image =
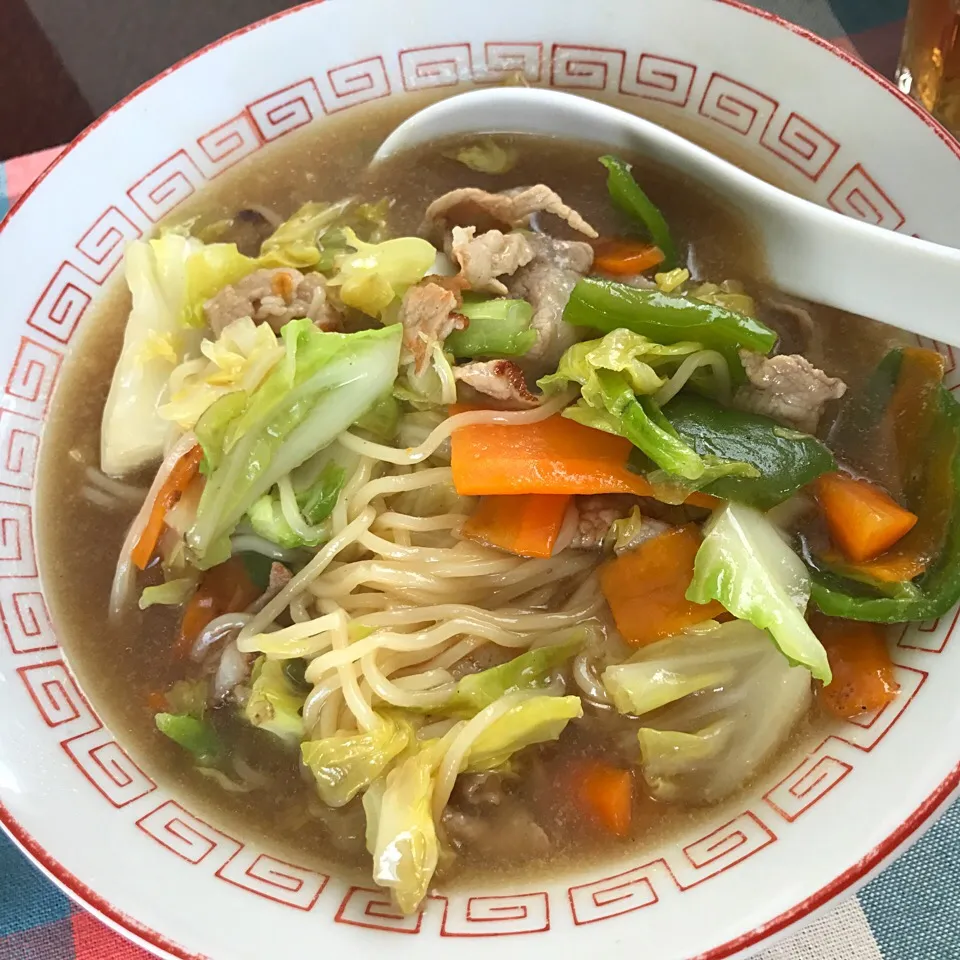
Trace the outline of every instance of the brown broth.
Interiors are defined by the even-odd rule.
[[[177,626],[175,613],[156,607],[142,613],[134,609],[119,624],[107,620],[108,597],[116,559],[132,510],[104,511],[80,496],[86,468],[98,464],[100,418],[130,302],[120,283],[84,330],[63,373],[42,447],[38,520],[43,578],[61,642],[82,685],[106,721],[145,770],[226,827],[261,839],[266,845],[305,863],[336,864],[341,871],[363,869],[362,817],[354,805],[342,812],[325,810],[299,775],[296,753],[284,750],[268,735],[237,723],[227,724],[233,750],[273,778],[273,789],[231,794],[198,773],[181,750],[157,732],[148,700],[152,692],[165,690],[181,675],[169,656]],[[455,187],[473,185],[496,190],[534,182],[547,182],[602,232],[615,233],[624,225],[607,201],[596,145],[521,137],[510,138],[520,152],[519,164],[502,178],[477,174],[443,155],[450,145],[432,145],[368,172],[365,164],[386,134],[421,102],[410,100],[335,120],[280,147],[272,147],[222,179],[176,216],[177,221],[197,215],[209,224],[252,204],[265,205],[284,218],[306,200],[332,200],[355,194],[370,200],[395,197],[390,226],[394,235],[417,231],[427,200]],[[690,243],[697,276],[714,279],[739,278],[755,296],[764,297],[762,256],[748,228],[729,207],[696,185],[634,157],[637,177],[664,212],[676,236]],[[548,809],[532,784],[516,788],[517,799],[550,820],[555,844],[547,865],[525,858],[523,870],[556,870],[568,863],[625,855],[716,813],[639,800],[631,841],[612,841],[580,822],[566,805]],[[850,381],[861,381],[885,349],[891,332],[861,319],[814,307],[817,327],[814,361]],[[558,744],[539,749],[539,782],[555,782],[570,754],[603,754],[605,743],[572,731]],[[774,764],[787,770],[824,724],[815,710]],[[459,878],[517,867],[514,863],[491,868],[488,858],[465,853],[457,860]]]

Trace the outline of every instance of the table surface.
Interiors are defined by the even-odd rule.
[[[0,0],[0,158],[8,160],[68,142],[99,114],[150,77],[205,44],[234,29],[289,6],[279,0],[23,0]],[[791,939],[764,952],[761,960],[953,960],[960,957],[960,804],[948,811],[920,842],[859,894]],[[0,832],[0,960],[147,960],[147,956],[70,901],[25,860],[12,843]],[[806,27],[856,54],[886,76],[892,75],[899,49],[907,0],[760,0],[755,4]],[[23,189],[48,161],[0,163],[0,218],[6,211],[10,194]]]

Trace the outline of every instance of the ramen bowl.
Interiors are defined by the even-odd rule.
[[[900,695],[879,713],[836,724],[802,752],[773,765],[733,801],[700,812],[668,837],[597,862],[432,891],[416,914],[400,916],[381,890],[235,829],[207,805],[197,805],[135,744],[71,670],[71,639],[44,599],[54,576],[36,546],[37,469],[57,386],[101,304],[112,292],[125,247],[226,174],[297,134],[396,98],[418,103],[485,84],[522,81],[610,100],[678,131],[806,198],[886,228],[960,246],[960,147],[912,103],[847,54],[775,18],[728,2],[646,0],[629,8],[610,0],[584,5],[492,0],[477,10],[423,1],[331,0],[287,11],[214,44],[144,86],[79,136],[0,227],[6,318],[0,338],[0,746],[0,821],[38,866],[87,909],[159,956],[257,958],[323,947],[324,952],[382,950],[394,956],[486,955],[492,947],[547,958],[640,944],[649,960],[710,960],[750,954],[848,894],[917,837],[949,800],[959,781],[960,709],[953,680],[960,667],[955,614],[902,631],[892,649]],[[948,386],[960,385],[952,348],[926,343],[946,353]]]

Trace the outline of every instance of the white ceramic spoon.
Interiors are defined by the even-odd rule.
[[[960,251],[886,230],[840,214],[794,196],[755,177],[665,128],[616,108],[570,94],[534,88],[495,88],[465,93],[433,104],[408,119],[387,138],[374,157],[374,162],[433,139],[457,134],[509,132],[567,137],[596,142],[608,148],[642,154],[699,181],[734,204],[759,233],[771,284],[788,293],[881,321],[944,343],[960,344]]]

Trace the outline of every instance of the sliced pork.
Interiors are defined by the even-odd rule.
[[[808,433],[815,433],[826,403],[843,397],[847,386],[842,380],[829,376],[800,355],[782,355],[769,358],[749,351],[741,351],[741,357],[749,383],[738,390],[733,401],[739,409],[768,416],[789,427]]]
[[[319,273],[304,274],[292,268],[259,269],[234,284],[226,287],[205,303],[204,310],[207,321],[216,336],[233,321],[248,317],[259,323],[266,322],[277,333],[291,319],[309,318],[323,330],[332,330],[340,328],[341,318],[339,313],[329,302],[326,295],[326,279]]]

